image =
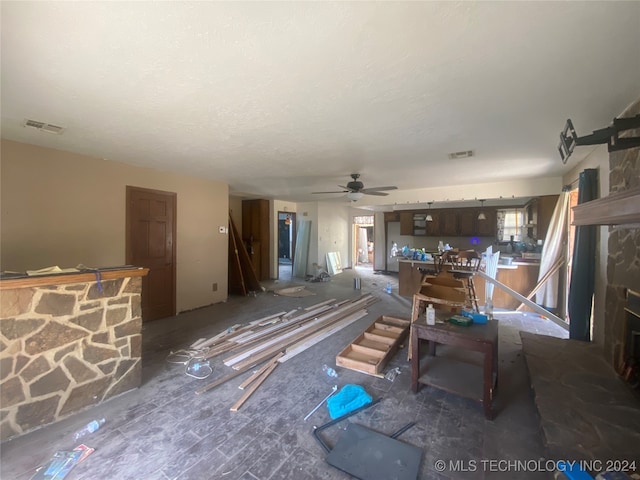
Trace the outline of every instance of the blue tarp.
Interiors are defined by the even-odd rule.
[[[330,417],[334,419],[338,418],[360,407],[372,402],[372,397],[361,386],[352,384],[346,384],[339,392],[328,399],[327,404],[329,411]]]

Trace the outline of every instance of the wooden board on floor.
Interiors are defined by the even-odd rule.
[[[405,338],[410,324],[409,320],[382,315],[377,319],[336,357],[336,365],[353,370],[378,376],[399,347],[401,342]]]
[[[267,367],[252,384],[245,392],[241,397],[230,409],[232,412],[237,412],[240,408],[248,399],[260,386],[280,363],[276,362],[281,355],[280,354],[275,357],[269,362]]]

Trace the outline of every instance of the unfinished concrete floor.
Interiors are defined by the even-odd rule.
[[[1,475],[3,479],[26,480],[58,450],[74,448],[72,433],[93,419],[106,417],[105,426],[82,441],[97,450],[69,474],[68,479],[202,480],[209,479],[343,479],[352,477],[325,463],[325,453],[312,435],[312,427],[331,420],[324,405],[306,423],[302,418],[330,392],[333,385],[360,384],[380,403],[323,432],[332,446],[349,421],[389,435],[413,420],[417,424],[398,438],[423,449],[420,479],[554,478],[550,472],[513,471],[501,472],[494,468],[483,468],[482,460],[538,460],[544,457],[540,427],[521,350],[519,330],[565,337],[566,331],[536,314],[498,314],[500,387],[494,404],[496,419],[486,421],[479,403],[423,386],[419,394],[412,393],[406,343],[386,368],[400,367],[402,373],[392,382],[339,368],[337,382],[322,373],[323,364],[335,366],[335,356],[377,317],[385,314],[409,319],[410,300],[397,295],[397,275],[376,274],[370,269],[347,270],[323,284],[298,280],[265,283],[268,292],[246,297],[230,297],[229,301],[143,325],[143,382],[141,387],[76,415],[1,444]],[[368,309],[368,315],[280,366],[236,414],[228,409],[241,395],[238,385],[250,372],[199,396],[193,391],[232,370],[218,357],[214,359],[214,373],[204,381],[185,376],[184,367],[165,362],[169,351],[185,348],[201,337],[209,337],[236,323],[244,323],[274,313],[312,305],[331,298],[347,299],[371,292],[380,299]],[[302,284],[316,295],[300,298],[276,296],[271,290]],[[450,461],[474,471],[452,471]],[[438,459],[448,462],[442,473],[435,467]],[[361,290],[354,290],[353,277],[361,277]],[[390,295],[382,291],[389,280],[395,292]],[[475,468],[469,468],[471,459],[477,463]]]

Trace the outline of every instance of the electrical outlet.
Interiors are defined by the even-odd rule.
[[[217,283],[213,283],[212,286],[212,291],[215,292],[218,290],[218,285]]]

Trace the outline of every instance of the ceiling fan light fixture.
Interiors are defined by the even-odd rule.
[[[356,201],[360,200],[364,195],[363,193],[359,192],[348,192],[347,197],[350,200],[355,202]]]
[[[333,191],[311,192],[313,194],[329,194],[331,193],[342,194],[346,193],[349,200],[354,202],[360,200],[364,195],[387,196],[386,190],[397,190],[397,186],[384,186],[365,188],[363,182],[359,181],[360,174],[350,174],[353,180],[344,185],[337,185],[343,190]]]

